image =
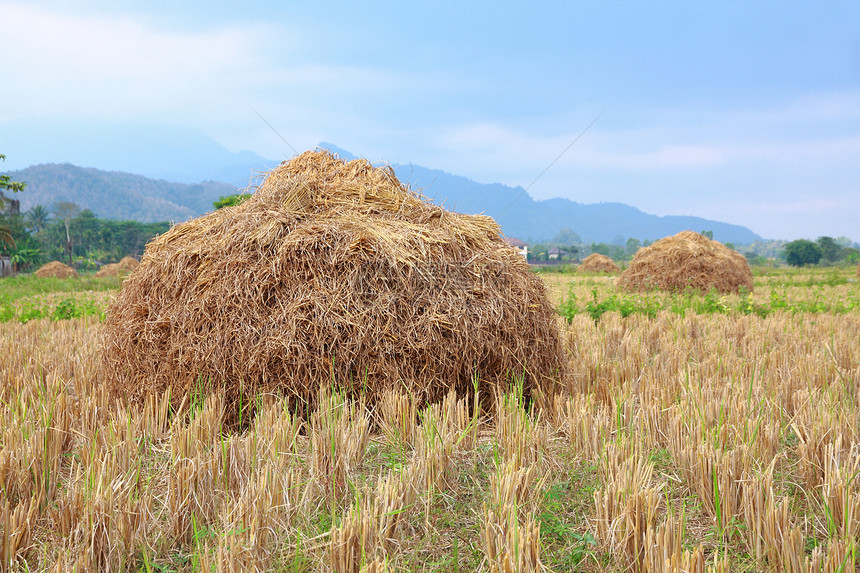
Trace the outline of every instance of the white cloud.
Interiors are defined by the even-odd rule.
[[[596,126],[571,145],[581,132],[572,132],[561,135],[544,135],[514,130],[499,124],[482,123],[452,127],[429,139],[440,161],[454,149],[462,161],[461,167],[475,173],[493,171],[499,175],[511,177],[519,183],[530,173],[536,176],[558,157],[558,162],[551,167],[553,171],[599,169],[648,171],[694,169],[719,165],[726,160],[723,150],[713,145],[669,141],[652,138],[645,144],[638,134],[602,131]]]
[[[771,139],[735,145],[727,145],[724,149],[725,155],[733,160],[740,161],[764,161],[796,165],[801,162],[819,167],[848,161],[856,165],[857,158],[860,157],[860,135],[856,136],[814,137],[799,141],[790,141]]]
[[[135,114],[177,110],[193,115],[201,109],[221,107],[234,98],[244,78],[261,73],[263,63],[258,55],[260,40],[271,32],[263,26],[229,28],[196,32],[163,31],[128,18],[53,12],[25,4],[7,3],[0,6],[4,22],[4,43],[13,53],[0,61],[0,73],[18,89],[3,99],[8,118],[30,115],[70,114],[127,117]]]
[[[732,168],[757,162],[777,170],[782,166],[793,168],[804,165],[813,170],[833,166],[858,165],[856,160],[860,155],[860,92],[846,92],[807,97],[765,110],[685,111],[654,113],[650,126],[648,116],[638,116],[637,121],[645,126],[632,129],[606,127],[598,122],[560,158],[553,171],[568,172],[623,171],[646,174]],[[490,172],[497,173],[495,180],[522,183],[526,173],[539,173],[578,136],[578,131],[550,134],[514,128],[502,123],[483,122],[453,126],[428,134],[432,157],[442,160],[454,149],[460,157],[448,157],[459,169],[485,181]],[[669,116],[676,118],[671,124],[660,123]]]
[[[284,146],[252,112],[255,108],[296,146],[306,147],[341,133],[391,133],[383,118],[407,97],[428,97],[428,91],[449,89],[431,75],[313,59],[314,40],[284,24],[256,24],[189,31],[171,28],[148,18],[60,11],[22,3],[0,3],[3,16],[4,44],[14,50],[10,57],[0,58],[0,75],[17,88],[4,93],[0,107],[4,121],[34,117],[91,117],[98,121],[152,121],[195,127],[218,138],[231,149],[250,149],[278,158]],[[413,113],[409,105],[402,104],[402,113]]]

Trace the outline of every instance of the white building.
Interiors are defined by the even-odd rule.
[[[528,258],[528,245],[523,241],[519,239],[515,238],[509,238],[505,237],[505,242],[511,246],[517,249],[520,254],[527,260]]]

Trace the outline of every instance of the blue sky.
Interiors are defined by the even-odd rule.
[[[790,239],[823,235],[860,237],[860,2],[545,2],[527,6],[519,2],[406,3],[370,2],[170,2],[82,1],[74,2],[0,2],[4,38],[0,60],[0,149],[9,159],[0,169],[18,169],[13,142],[3,136],[4,125],[68,120],[103,123],[154,123],[198,130],[233,151],[248,150],[278,160],[293,152],[255,113],[255,109],[299,152],[326,140],[374,161],[421,164],[485,182],[527,186],[599,113],[606,112],[528,191],[535,198],[565,197],[582,202],[619,201],[656,214],[695,215],[745,225],[764,237]],[[37,161],[65,162],[56,150]]]

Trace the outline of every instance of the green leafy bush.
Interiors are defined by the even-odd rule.
[[[772,289],[765,302],[756,302],[749,291],[742,289],[738,296],[723,295],[714,290],[702,294],[696,291],[670,294],[623,294],[613,291],[601,293],[597,287],[592,288],[591,298],[582,303],[574,291],[574,285],[570,285],[567,296],[563,298],[556,311],[570,324],[577,314],[587,314],[596,322],[607,312],[618,312],[623,318],[637,313],[654,318],[660,310],[683,316],[690,314],[733,314],[755,315],[763,318],[774,312],[807,313],[846,313],[860,309],[860,290],[853,288],[845,298],[837,299],[827,297],[824,290],[830,283],[818,283],[807,291],[811,295],[792,300],[785,285]],[[839,279],[834,279],[833,284],[840,285]]]

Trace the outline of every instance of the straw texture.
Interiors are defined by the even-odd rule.
[[[353,394],[363,393],[372,404],[383,389],[405,388],[422,403],[441,399],[451,387],[461,394],[471,393],[474,375],[486,389],[523,376],[526,390],[564,375],[564,360],[558,323],[544,285],[518,253],[501,240],[498,226],[490,217],[456,214],[431,204],[399,182],[390,168],[376,168],[364,160],[345,162],[325,151],[305,152],[273,170],[249,200],[178,225],[149,243],[138,268],[126,281],[105,317],[102,373],[113,394],[135,400],[171,389],[174,404],[192,392],[219,389],[226,394],[229,413],[235,416],[249,397],[271,392],[295,398],[296,403],[310,405],[319,386],[333,383]]]
[[[126,256],[118,262],[105,265],[96,272],[94,276],[98,278],[103,277],[114,277],[127,275],[133,271],[139,266],[139,262],[134,257]]]
[[[742,286],[750,293],[753,289],[752,273],[744,256],[718,242],[692,231],[683,231],[675,235],[658,240],[653,245],[639,249],[628,267],[618,278],[618,287],[631,291],[642,291],[656,289],[677,292],[689,289],[705,291],[715,289],[720,292],[738,292]]]

